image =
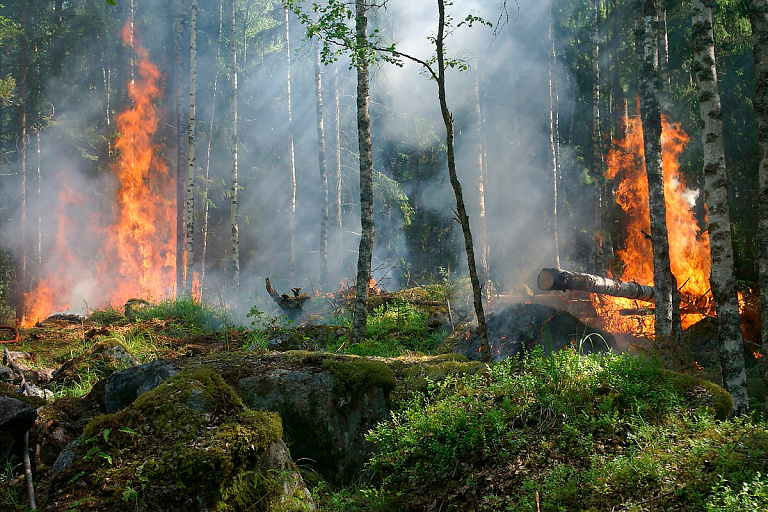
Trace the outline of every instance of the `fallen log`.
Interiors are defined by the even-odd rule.
[[[642,285],[638,283],[624,281],[583,273],[578,273],[552,268],[545,268],[540,271],[536,282],[542,291],[557,290],[565,291],[569,290],[589,292],[649,302],[655,302],[655,290],[652,286]]]

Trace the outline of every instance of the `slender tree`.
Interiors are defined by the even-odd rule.
[[[551,156],[552,189],[553,193],[552,214],[552,232],[554,244],[555,267],[560,268],[559,222],[558,199],[558,163],[556,141],[557,133],[555,109],[556,111],[555,90],[553,76],[554,68],[556,61],[556,53],[553,27],[552,2],[550,2],[549,7],[548,42],[549,42],[548,61],[549,109],[549,139]]]
[[[710,246],[711,270],[711,289],[716,303],[723,383],[733,398],[735,414],[748,413],[747,381],[737,292],[735,282],[730,213],[728,199],[725,151],[723,136],[723,116],[717,80],[713,28],[712,0],[692,0],[692,40],[694,52],[694,69],[698,84],[698,96],[701,118],[704,165],[703,169],[705,198]]]
[[[752,29],[755,76],[755,93],[754,106],[757,122],[757,128],[759,156],[759,173],[758,206],[759,227],[757,236],[759,277],[762,354],[761,360],[766,391],[768,394],[768,0],[750,0],[749,4]],[[768,399],[765,406],[765,417],[768,418]]]
[[[236,1],[232,0],[230,5],[231,9],[230,28],[231,84],[232,88],[231,111],[231,148],[232,162],[230,182],[231,186],[230,195],[231,255],[231,276],[235,301],[239,303],[240,275],[240,248],[238,214],[238,194],[239,190],[238,177],[238,86],[237,80],[238,76],[236,42]]]
[[[27,239],[26,234],[27,228],[26,224],[27,202],[27,154],[28,150],[27,91],[28,52],[29,48],[28,36],[30,28],[30,21],[28,0],[22,0],[21,4],[18,61],[17,89],[18,100],[17,137],[16,141],[18,153],[19,175],[21,179],[20,194],[19,228],[20,232],[20,254],[17,266],[17,286],[19,296],[17,302],[17,319],[25,321],[25,295],[29,288],[27,274]]]
[[[334,124],[335,134],[335,168],[334,185],[335,197],[334,201],[335,225],[337,230],[338,244],[337,251],[340,256],[343,250],[343,226],[342,203],[342,189],[341,130],[340,99],[342,93],[340,80],[338,66],[334,66],[334,98],[335,108],[334,116],[335,120]]]
[[[186,265],[184,276],[185,291],[191,296],[193,291],[194,243],[194,237],[195,225],[194,221],[195,195],[194,191],[196,168],[196,140],[195,136],[196,114],[196,95],[197,25],[198,4],[197,0],[192,0],[190,15],[190,49],[189,92],[189,113],[187,133],[188,137],[187,156],[188,157],[186,183],[185,210]]]
[[[184,158],[183,147],[182,112],[182,45],[183,23],[181,0],[174,0],[175,27],[174,36],[174,98],[176,159],[175,164],[176,192],[176,202],[177,206],[176,213],[176,294],[181,294],[184,290],[184,254],[185,250],[184,239],[184,182],[182,168],[182,163]],[[133,66],[131,66],[131,79],[133,79]]]
[[[221,63],[221,48],[223,32],[223,0],[219,0],[218,9],[218,36],[216,52],[216,70],[213,81],[212,90],[211,113],[208,125],[208,130],[206,156],[202,195],[201,199],[202,207],[202,232],[200,278],[201,299],[205,288],[206,266],[206,260],[208,244],[209,226],[209,210],[210,206],[209,199],[211,152],[215,117],[220,61]]]
[[[294,129],[292,113],[292,100],[291,87],[292,81],[291,66],[292,62],[290,29],[289,16],[289,10],[286,6],[284,10],[285,18],[285,33],[286,55],[287,62],[286,73],[287,112],[288,130],[287,136],[289,157],[289,221],[290,251],[289,274],[290,279],[295,278],[296,260],[296,177],[294,142]]]
[[[367,304],[371,274],[371,265],[374,241],[373,199],[373,169],[369,101],[369,63],[367,6],[364,0],[355,0],[355,65],[357,73],[357,115],[359,158],[360,199],[361,221],[361,239],[359,245],[356,284],[356,296],[351,337],[352,343],[361,343],[364,339],[367,322]]]
[[[594,181],[594,221],[593,231],[594,259],[593,264],[595,271],[602,260],[602,213],[603,207],[602,186],[603,182],[602,171],[603,164],[602,151],[600,108],[601,97],[600,76],[601,69],[600,64],[600,16],[602,9],[602,0],[592,0],[591,48],[592,62],[592,130],[591,134],[592,156],[592,170]]]
[[[480,74],[477,59],[474,59],[475,74],[474,91],[475,99],[473,117],[473,135],[475,139],[474,149],[477,166],[478,215],[480,230],[480,269],[481,279],[486,297],[491,300],[493,292],[493,284],[490,278],[490,272],[488,260],[489,252],[489,245],[487,223],[485,193],[484,151],[483,138],[483,121],[481,103],[480,80]]]
[[[320,256],[320,285],[322,290],[328,290],[328,233],[329,211],[329,191],[326,158],[326,149],[323,114],[323,94],[320,49],[320,43],[315,44],[315,81],[318,147],[319,169],[321,185],[320,193],[321,197],[319,250]]]
[[[661,138],[662,132],[659,106],[658,31],[658,13],[656,0],[637,0],[636,7],[641,16],[640,25],[642,37],[637,40],[642,44],[643,58],[639,74],[646,171],[648,183],[654,272],[654,285],[656,289],[655,330],[657,342],[661,348],[671,343],[675,347],[679,344],[681,334],[675,326],[679,323],[679,303],[674,300],[677,289],[676,280],[670,269],[670,259],[664,191]]]
[[[663,115],[668,116],[671,114],[672,103],[671,100],[671,82],[669,64],[669,47],[668,38],[667,11],[663,6],[663,0],[659,0],[659,5],[658,9],[659,15],[659,67],[661,80],[659,90],[660,110]]]

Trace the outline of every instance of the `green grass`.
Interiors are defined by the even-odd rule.
[[[485,374],[447,380],[433,386],[430,392],[415,397],[392,420],[375,428],[368,437],[378,447],[368,467],[383,510],[425,510],[433,503],[443,503],[443,510],[535,510],[537,498],[542,510],[641,510],[651,502],[660,509],[723,510],[724,503],[766,502],[765,477],[758,474],[768,461],[768,425],[744,420],[719,421],[708,411],[689,404],[674,382],[657,362],[624,355],[580,356],[570,350],[547,356],[537,352],[520,362],[505,362],[492,365]]]

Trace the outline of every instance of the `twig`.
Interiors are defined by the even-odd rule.
[[[24,374],[23,372],[14,361],[8,349],[4,347],[3,349],[5,356],[8,361],[10,366],[20,375],[21,379],[21,385],[25,392],[28,396],[32,396],[33,394],[32,390],[25,380]]]

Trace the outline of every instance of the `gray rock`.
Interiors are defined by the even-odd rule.
[[[155,388],[168,378],[176,375],[179,371],[171,361],[159,360],[146,364],[132,367],[112,374],[107,378],[104,391],[104,405],[106,413],[113,413],[129,405],[140,395]]]
[[[0,460],[4,460],[12,452],[15,442],[21,439],[26,432],[31,428],[37,417],[37,413],[35,408],[20,400],[6,396],[0,396]]]
[[[69,443],[60,453],[52,467],[51,474],[51,478],[54,479],[63,471],[69,467],[77,457],[75,450],[81,441],[81,437],[78,437],[77,439]]]

